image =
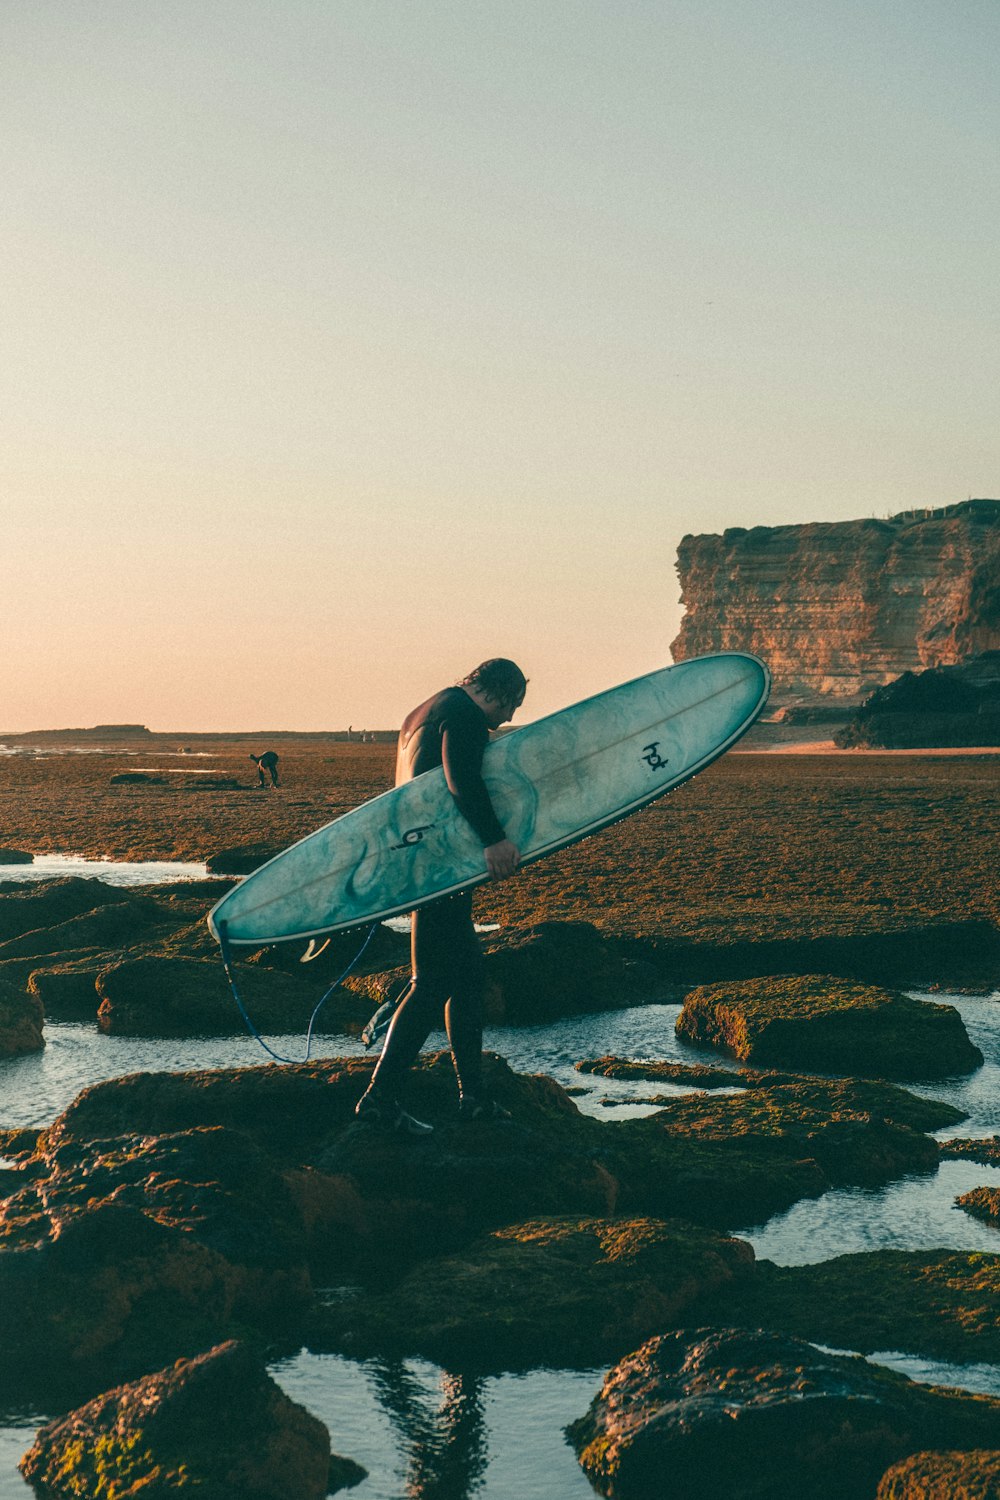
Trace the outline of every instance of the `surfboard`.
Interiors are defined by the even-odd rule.
[[[770,683],[767,667],[755,656],[720,652],[652,672],[497,737],[486,748],[481,772],[498,815],[526,865],[579,841],[642,808],[687,781],[729,749],[752,725],[766,704]],[[488,880],[482,846],[471,827],[458,812],[439,767],[380,795],[313,832],[253,872],[214,906],[207,919],[212,933],[231,944],[262,946],[287,940],[315,938],[398,915]]]

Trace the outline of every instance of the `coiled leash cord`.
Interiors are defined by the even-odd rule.
[[[294,1059],[283,1056],[270,1047],[254,1024],[239,993],[233,974],[231,948],[226,934],[227,923],[222,919],[218,924],[218,932],[222,961],[231,992],[246,1026],[249,1032],[272,1058],[281,1063],[306,1062],[310,1060],[315,1022],[323,1006],[358,963],[380,924],[376,921],[371,927],[362,945],[349,964],[322,996],[312,1012],[306,1034],[306,1049],[304,1058]]]

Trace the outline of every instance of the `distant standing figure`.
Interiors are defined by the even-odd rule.
[[[256,763],[258,770],[259,784],[262,788],[267,785],[265,770],[270,774],[271,786],[279,787],[278,766],[278,755],[272,751],[268,751],[258,756],[251,753],[249,758]]]

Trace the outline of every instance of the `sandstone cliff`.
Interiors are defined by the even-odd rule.
[[[718,650],[750,650],[770,664],[778,700],[857,699],[904,672],[956,664],[978,653],[1000,648],[1000,500],[976,499],[939,509],[905,512],[889,519],[728,530],[721,535],[686,535],[680,544],[677,562],[686,612],[672,650],[676,661]]]

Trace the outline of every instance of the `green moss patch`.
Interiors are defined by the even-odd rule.
[[[995,1228],[1000,1229],[1000,1188],[981,1186],[956,1198],[955,1204],[970,1214]]]
[[[959,1138],[939,1143],[942,1156],[950,1158],[962,1158],[969,1159],[985,1164],[1000,1165],[1000,1136],[995,1135],[991,1137],[979,1138]]]
[[[876,1500],[996,1500],[1000,1493],[1000,1451],[980,1448],[967,1451],[923,1452],[913,1454],[893,1465],[882,1477],[876,1495]]]
[[[940,1250],[915,1252],[886,1250],[837,1257],[814,1265],[780,1268],[767,1261],[758,1262],[754,1279],[737,1287],[720,1315],[748,1326],[760,1326],[865,1354],[890,1349],[958,1363],[985,1362],[1000,1360],[1000,1255]]]
[[[787,1067],[867,1077],[903,1079],[934,1078],[970,1072],[982,1064],[982,1053],[970,1042],[960,1016],[954,1007],[923,1002],[895,992],[826,975],[786,975],[702,986],[689,993],[675,1027],[679,1036],[725,1048],[741,1060],[767,1067]]]

